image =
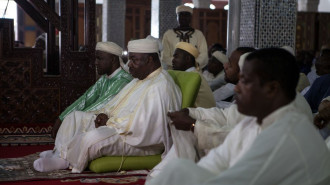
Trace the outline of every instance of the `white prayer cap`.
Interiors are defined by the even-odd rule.
[[[240,70],[241,71],[242,71],[244,63],[246,58],[251,52],[246,52],[248,53],[245,53],[241,55],[238,63]]]
[[[177,6],[176,9],[176,14],[178,14],[180,12],[188,12],[192,14],[193,13],[193,9],[192,8],[188,6],[180,5],[181,6]]]
[[[227,63],[228,61],[228,57],[226,55],[219,51],[216,51],[212,53],[212,57],[213,56],[223,64]]]
[[[284,49],[290,53],[294,56],[295,56],[295,53],[293,48],[289,46],[283,46],[280,48]]]
[[[137,40],[133,40],[128,42],[128,47],[127,45],[128,51],[128,52],[139,53],[157,53],[159,52],[159,48],[158,43],[156,40],[150,39],[139,39]]]
[[[116,55],[120,57],[122,56],[122,53],[123,49],[115,43],[113,42],[98,42],[96,45],[96,50],[105,52]]]
[[[163,48],[162,43],[159,39],[154,37],[150,35],[149,35],[145,38],[147,39],[156,40],[158,44],[159,51],[162,51]]]
[[[330,45],[324,44],[326,45],[322,45],[321,47],[321,51],[325,49],[330,49]]]
[[[196,47],[195,47],[189,43],[185,42],[178,42],[175,47],[176,48],[178,48],[188,52],[189,53],[193,56],[194,56],[195,60],[198,57],[199,53],[199,52]]]
[[[37,37],[36,40],[42,39],[41,40],[45,41],[46,34],[44,33],[43,33]]]
[[[321,101],[325,101],[324,100],[330,101],[330,96],[329,96],[325,98]]]

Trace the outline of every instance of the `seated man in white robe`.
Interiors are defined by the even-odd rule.
[[[322,100],[318,108],[318,111],[314,118],[314,125],[318,128],[320,129],[320,133],[325,140],[328,145],[328,146],[330,150],[330,95]]]
[[[175,50],[173,56],[172,65],[174,70],[177,70],[189,72],[194,72],[199,73],[199,74],[201,78],[201,83],[198,94],[197,95],[194,106],[197,107],[201,107],[208,108],[215,107],[215,101],[210,88],[207,82],[204,78],[202,74],[196,68],[198,65],[195,59],[199,57],[199,53],[196,47],[195,47],[189,43],[185,42],[180,42],[175,46]]]
[[[202,157],[212,149],[223,143],[228,134],[239,122],[243,120],[246,116],[238,111],[237,105],[233,103],[229,108],[220,108],[216,107],[212,108],[203,108],[199,107],[195,108],[187,108],[177,111],[168,113],[168,115],[172,121],[171,125],[175,127],[176,129],[172,130],[173,134],[172,135],[176,137],[169,153],[162,162],[153,169],[151,176],[154,176],[160,172],[166,163],[176,158],[186,158],[198,161],[198,157]],[[313,116],[310,108],[305,98],[299,93],[297,93],[294,102],[295,107],[305,114],[312,123]],[[188,148],[193,148],[193,152],[187,153],[180,151],[180,150],[184,144],[185,151]],[[191,134],[186,133],[183,135],[175,131],[177,129],[181,131],[191,131]],[[243,66],[244,62],[240,62],[240,66]],[[246,58],[244,55],[240,58]]]
[[[81,96],[61,113],[58,118],[55,122],[52,129],[51,135],[55,139],[59,128],[64,118],[69,114],[74,111],[82,111],[84,112],[96,110],[101,108],[115,96],[126,85],[133,79],[130,74],[123,69],[124,65],[121,57],[123,49],[115,43],[111,42],[97,42],[95,49],[95,64],[98,75],[102,76]]]
[[[325,185],[330,184],[330,153],[325,143],[309,119],[297,105],[295,101],[299,72],[294,56],[282,49],[276,48],[269,48],[256,51],[247,56],[243,69],[240,74],[240,79],[235,89],[237,96],[236,100],[239,111],[248,116],[235,127],[226,138],[223,144],[212,150],[196,164],[192,161],[184,159],[175,160],[168,164],[160,174],[146,183],[150,185],[175,184],[185,185],[198,184],[229,184],[233,185],[244,184],[262,185],[271,184],[289,185],[293,184],[306,185]]]
[[[256,49],[249,47],[240,47],[238,48],[232,52],[229,58],[229,62],[228,62],[224,64],[225,80],[227,83],[213,92],[214,98],[216,102],[216,106],[220,108],[224,108],[229,107],[234,100],[234,88],[238,80],[239,73],[242,66],[240,63],[242,64],[244,60],[244,54],[254,51]]]
[[[224,64],[228,62],[228,57],[223,53],[219,51],[214,51],[216,52],[213,52],[211,57],[209,58],[207,66],[207,70],[205,70],[203,71],[203,75],[208,83],[212,91],[219,88],[226,83],[224,79],[224,74],[225,76],[224,69]]]
[[[195,108],[186,108],[179,111],[170,113],[168,114],[173,122],[172,123],[176,128],[181,130],[192,131],[196,137],[198,142],[198,148],[207,151],[222,144],[229,132],[241,121],[247,116],[240,113],[237,108],[237,104],[232,104],[230,107],[222,109],[217,107],[211,108],[203,108],[199,107]],[[313,116],[311,110],[306,100],[301,94],[297,93],[295,100],[296,105],[312,122]]]
[[[128,66],[130,72],[134,78],[124,89],[101,109],[93,112],[81,112],[77,111],[70,114],[65,118],[57,134],[54,151],[44,151],[42,156],[34,162],[34,168],[38,171],[49,171],[71,167],[73,173],[79,173],[83,171],[87,165],[89,161],[102,156],[139,156],[161,154],[166,154],[172,144],[168,128],[169,119],[166,114],[169,110],[178,110],[181,105],[181,91],[167,72],[161,68],[158,53],[158,47],[157,42],[149,39],[131,40],[128,45],[129,58],[130,62]]]

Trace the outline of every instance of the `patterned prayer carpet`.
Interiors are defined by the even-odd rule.
[[[44,145],[53,144],[55,139],[51,138],[50,134],[43,134],[41,135],[0,135],[0,142],[1,146],[17,146],[36,145]]]
[[[52,180],[57,179],[63,182],[70,181],[76,181],[83,182],[81,181],[92,182],[102,182],[115,184],[119,184],[123,183],[128,184],[139,181],[143,184],[149,171],[145,170],[141,170],[129,171],[119,173],[115,172],[103,173],[96,173],[89,171],[85,171],[81,173],[73,173],[69,170],[59,170],[51,172],[39,172],[33,169],[33,161],[38,158],[39,153],[33,154],[18,158],[8,158],[0,159],[0,182],[19,181],[29,181]]]
[[[33,134],[31,135],[43,134],[47,134],[51,133],[52,128],[52,124],[43,124],[42,126],[39,124],[29,124],[29,126],[26,126],[26,124],[16,124],[13,126],[9,126],[5,124],[4,125],[0,124],[0,135],[16,134],[17,135],[21,134],[22,135],[26,135]]]
[[[54,140],[51,138],[49,133],[17,133],[12,132],[8,133],[6,130],[6,134],[0,134],[0,185],[4,184],[17,185],[32,185],[48,184],[46,185],[60,184],[73,185],[83,183],[111,184],[144,185],[148,172],[147,170],[128,171],[119,173],[115,172],[105,173],[95,173],[87,170],[81,173],[71,173],[71,170],[59,170],[51,172],[38,172],[33,169],[33,161],[37,159],[40,151],[51,149],[54,145]],[[11,158],[13,157],[19,157],[17,158]],[[9,158],[2,158],[7,157]]]
[[[123,185],[121,184],[130,185],[142,185],[146,182],[145,181],[144,177],[132,176],[128,176],[130,177],[118,177],[92,178],[71,179],[57,180],[51,180],[31,181],[24,181],[4,182],[0,182],[1,185],[82,185],[80,184],[92,185],[96,184],[101,185]]]
[[[17,125],[19,126],[4,127],[0,127],[0,146],[16,146],[37,145],[42,145],[53,144],[54,140],[51,138],[50,133],[52,126],[39,126],[37,125],[28,127],[23,125]]]

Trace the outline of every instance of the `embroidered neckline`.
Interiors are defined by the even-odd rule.
[[[178,28],[174,28],[173,31],[177,34],[177,38],[178,37],[180,41],[184,42],[188,42],[188,43],[190,42],[189,39],[192,38],[192,35],[195,31],[195,29],[191,28],[186,31],[183,31]]]

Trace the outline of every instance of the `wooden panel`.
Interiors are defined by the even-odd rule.
[[[72,25],[70,25],[75,16],[70,12],[72,8],[72,4],[70,1],[62,0],[61,3],[61,44],[62,42],[61,50],[61,84],[60,91],[61,95],[60,100],[60,109],[63,110],[74,101],[90,86],[95,82],[95,67],[94,63],[95,59],[95,0],[85,0],[85,14],[86,20],[84,21],[85,35],[85,41],[86,51],[83,52],[73,51],[73,47],[70,41],[73,40],[74,35],[70,34],[71,32]]]
[[[211,10],[209,9],[194,9],[193,15],[192,26],[194,28],[198,29],[202,31],[206,39],[208,46],[210,46],[214,44],[215,43],[219,43],[226,47],[227,33],[227,11],[220,9]]]
[[[330,45],[330,13],[319,13],[319,33],[318,31],[319,35],[318,40],[319,41],[318,48],[317,47],[318,51],[324,45]]]
[[[298,12],[297,15],[296,35],[296,50],[314,50],[315,44],[315,39],[316,19],[316,14],[318,13],[302,12]]]
[[[129,41],[133,39],[141,39],[146,37],[150,35],[151,25],[151,1],[149,0],[143,0],[139,1],[131,0],[127,0],[126,3],[126,8],[125,29],[125,47]]]
[[[0,59],[3,58],[3,32],[1,26],[0,29]]]
[[[32,4],[38,11],[39,12],[49,21],[59,30],[60,30],[60,19],[57,13],[49,6],[47,4],[44,0],[31,0],[28,2],[32,3]]]
[[[78,6],[78,46],[82,46],[86,44],[85,43],[84,36],[85,36],[84,31],[84,5],[83,3],[79,3]]]
[[[96,15],[95,13],[96,19],[96,42],[98,42],[102,41],[102,6],[101,4],[97,4],[96,7]]]
[[[0,47],[4,54],[0,59],[1,78],[0,83],[0,120],[1,126],[25,123],[25,124],[32,123],[48,123],[56,117],[59,113],[59,80],[55,78],[47,79],[43,77],[42,66],[42,49],[24,48],[13,48],[13,21],[8,19],[0,19],[1,35],[6,35],[3,39]]]
[[[318,51],[320,50],[322,45],[325,45],[330,43],[330,13],[318,13],[302,12],[298,12],[297,14],[297,18],[296,41],[296,50],[303,50]]]
[[[24,124],[28,127],[28,124],[46,124],[53,123],[56,118],[59,114],[88,88],[95,82],[95,68],[94,64],[95,58],[95,0],[86,0],[85,9],[85,14],[86,22],[84,20],[86,52],[81,52],[73,51],[70,41],[71,37],[70,22],[73,17],[70,13],[71,9],[71,5],[69,1],[65,0],[61,0],[61,12],[60,23],[61,27],[60,31],[61,39],[60,52],[61,74],[57,76],[44,76],[43,69],[42,50],[33,48],[13,48],[14,37],[13,24],[13,20],[7,19],[0,19],[0,70],[1,74],[0,85],[0,127],[8,127],[20,124]]]

